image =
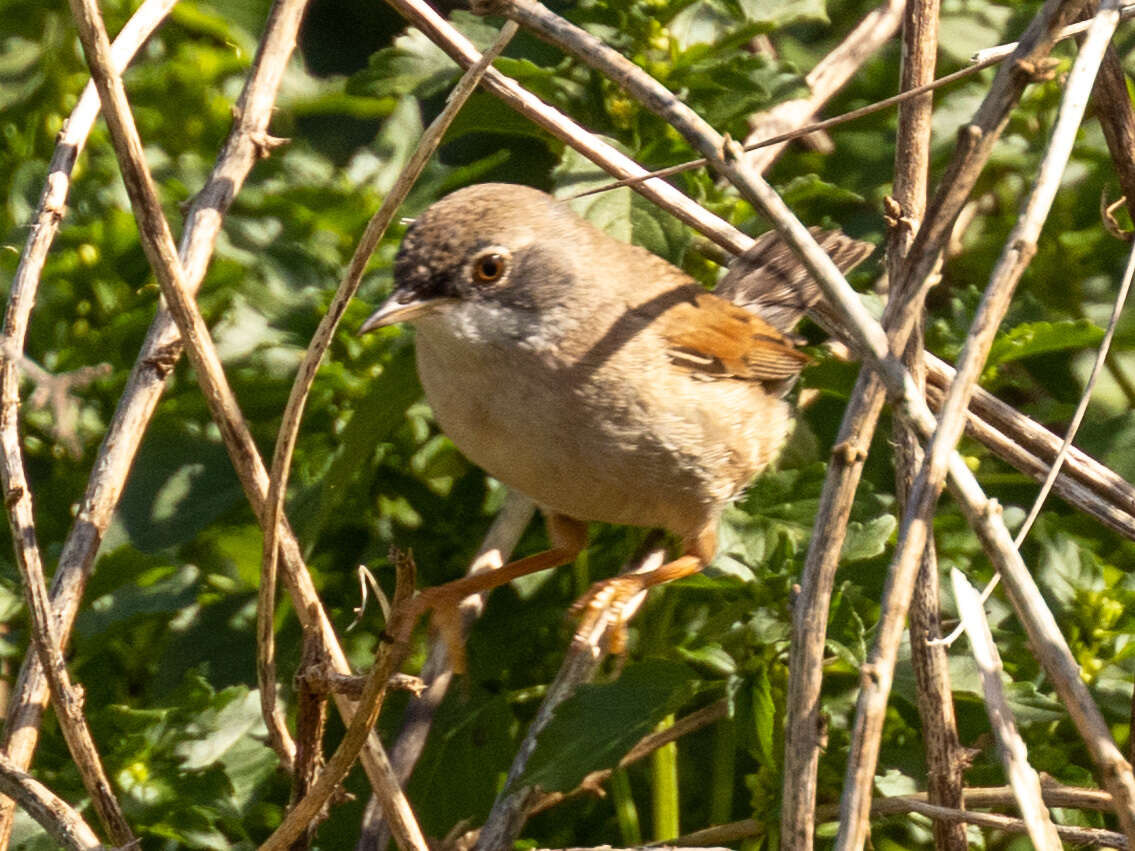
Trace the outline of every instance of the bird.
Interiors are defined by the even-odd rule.
[[[577,215],[569,205],[529,186],[488,182],[457,190],[428,207],[408,228],[394,263],[394,290],[360,327],[360,334],[403,321],[414,326],[417,370],[427,399],[442,430],[465,456],[499,481],[531,498],[545,513],[551,548],[499,569],[426,589],[421,604],[437,616],[467,596],[528,573],[571,562],[586,545],[588,521],[661,528],[679,537],[680,555],[654,570],[598,582],[576,607],[585,613],[630,599],[646,588],[700,571],[714,556],[721,513],[777,455],[789,433],[794,412],[786,395],[808,360],[791,329],[818,296],[818,288],[775,232],[764,236],[734,264],[713,293],[666,260],[641,247],[619,241]],[[834,230],[813,233],[842,270],[859,263],[874,247]],[[439,623],[455,656],[456,622]],[[623,626],[617,625],[612,646],[623,644]]]

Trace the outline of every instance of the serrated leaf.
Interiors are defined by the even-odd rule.
[[[420,98],[428,97],[441,91],[458,76],[459,70],[453,61],[420,30],[412,28],[406,34],[395,39],[393,45],[372,55],[367,69],[353,76],[347,86],[347,93],[374,97],[399,97],[412,94]]]
[[[696,682],[695,674],[684,665],[660,660],[650,660],[627,667],[616,681],[608,684],[585,684],[557,709],[552,720],[539,736],[536,748],[526,770],[516,782],[518,786],[537,786],[548,792],[572,789],[591,771],[614,766],[625,753],[666,715],[677,710],[690,695]]]
[[[1098,345],[1103,336],[1103,330],[1087,319],[1046,321],[1022,323],[998,335],[991,348],[987,364],[991,366],[1037,355],[1070,350],[1077,350]]]

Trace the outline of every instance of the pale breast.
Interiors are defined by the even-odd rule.
[[[421,381],[441,427],[467,457],[506,484],[526,494],[547,509],[583,520],[666,528],[680,535],[693,534],[716,516],[727,502],[736,497],[778,448],[789,425],[788,405],[762,392],[758,384],[735,380],[703,381],[671,366],[646,339],[633,339],[605,355],[602,362],[584,370],[577,364],[557,364],[523,347],[473,343],[423,322],[418,328],[417,357]],[[627,381],[628,370],[638,371],[634,381]]]

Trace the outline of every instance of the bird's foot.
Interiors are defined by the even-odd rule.
[[[623,653],[627,645],[627,624],[640,601],[640,596],[645,593],[650,584],[643,574],[626,574],[597,582],[571,607],[570,614],[579,619],[572,643],[594,646],[600,642],[605,632],[608,636],[608,651],[616,655]]]
[[[467,671],[465,647],[465,617],[460,604],[470,595],[464,589],[451,587],[453,583],[423,589],[415,595],[411,604],[415,610],[413,621],[429,612],[431,616],[431,626],[438,632],[445,644],[451,667],[455,673],[462,674]]]

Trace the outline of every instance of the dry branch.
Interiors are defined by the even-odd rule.
[[[1000,757],[1031,840],[1038,849],[1058,851],[1061,844],[1043,799],[1040,778],[1028,763],[1027,748],[1017,729],[1001,679],[1003,668],[983,609],[981,595],[955,567],[951,572],[952,585],[960,616],[971,645],[971,652],[980,673],[986,708],[997,743]]]
[[[168,310],[163,306],[154,320],[98,454],[75,524],[67,537],[52,584],[52,602],[62,642],[66,643],[96,554],[165,381],[182,350],[177,330]],[[305,3],[301,0],[289,0],[275,4],[248,82],[238,103],[236,125],[206,186],[190,206],[181,257],[191,273],[186,281],[192,290],[200,284],[223,216],[251,167],[262,155],[268,119]],[[55,154],[33,233],[16,279],[38,284],[42,263],[64,209],[70,171],[95,119],[99,105],[93,82],[89,84],[66,125]],[[5,727],[5,752],[19,766],[30,764],[48,691],[42,669],[34,654],[26,656]],[[151,0],[140,7],[118,36],[113,53],[115,67],[121,69],[173,6],[171,0]],[[0,807],[0,838],[6,838],[11,826],[11,807],[6,803]]]
[[[6,342],[14,350],[5,352],[6,359],[22,354],[24,338],[48,251],[65,213],[71,173],[97,115],[99,103],[93,83],[88,83],[62,131],[52,159],[31,232],[22,252],[10,293],[5,325]],[[30,648],[23,663],[4,728],[3,753],[16,769],[28,768],[38,736],[38,725],[50,693],[44,669],[34,648]],[[112,58],[117,68],[125,68],[141,45],[168,14],[175,0],[147,0],[124,25],[112,48]],[[74,596],[69,618],[59,613],[59,586],[67,572],[61,569],[55,572],[51,599],[56,621],[58,638],[65,646],[77,606]],[[6,846],[14,813],[14,801],[0,797],[0,847]]]
[[[932,803],[954,809],[961,807],[963,776],[967,761],[959,741],[945,648],[937,643],[940,633],[938,562],[934,545],[930,540],[922,557],[910,613],[910,638],[912,662],[916,678],[918,711],[922,721],[927,765],[927,789]],[[929,94],[899,104],[896,138],[894,190],[888,202],[887,278],[898,280],[925,210],[929,172],[933,97]],[[938,0],[907,3],[903,15],[900,91],[915,89],[933,80],[938,42]],[[918,436],[903,421],[895,421],[896,485],[901,513],[923,456]],[[922,323],[916,323],[902,358],[923,393],[926,382]],[[964,825],[940,820],[934,822],[936,846],[943,851],[963,851],[967,846]],[[889,298],[906,301],[909,293],[892,290]],[[784,786],[794,782],[786,773]]]
[[[828,100],[844,87],[868,58],[895,35],[903,21],[907,0],[889,0],[863,18],[839,45],[825,56],[805,77],[808,96],[783,102],[751,118],[749,122],[750,131],[745,141],[745,149],[757,142],[810,122]],[[764,172],[783,150],[786,141],[745,152],[745,161],[748,167],[759,173]],[[918,85],[930,82],[933,77],[933,65],[931,61],[929,76],[919,80]],[[927,44],[931,46],[937,42],[930,40]]]
[[[75,810],[38,781],[15,766],[6,757],[0,756],[0,790],[21,806],[62,848],[86,851],[106,848],[99,841],[92,830]]]
[[[423,750],[435,716],[450,685],[454,674],[444,638],[436,634],[431,641],[429,651],[421,672],[425,687],[408,703],[398,736],[389,750],[390,761],[401,783],[407,782]],[[516,491],[510,491],[484,539],[467,572],[470,576],[489,570],[498,569],[508,561],[520,538],[535,513],[535,507],[531,500]],[[372,796],[363,819],[359,846],[385,848],[390,838],[377,799]],[[467,598],[458,605],[467,634],[470,625],[483,613],[485,594],[478,594]]]
[[[618,614],[604,609],[602,616],[590,621],[594,631],[585,635],[577,633],[553,681],[549,686],[535,718],[529,726],[510,767],[505,783],[480,831],[475,848],[479,851],[493,851],[512,846],[539,795],[537,788],[516,785],[535,750],[538,736],[550,722],[560,704],[574,694],[579,685],[593,678],[606,652],[612,625],[630,622],[645,599],[645,591],[629,599]],[[661,566],[665,558],[665,551],[655,549],[629,568],[630,572],[647,573]]]

